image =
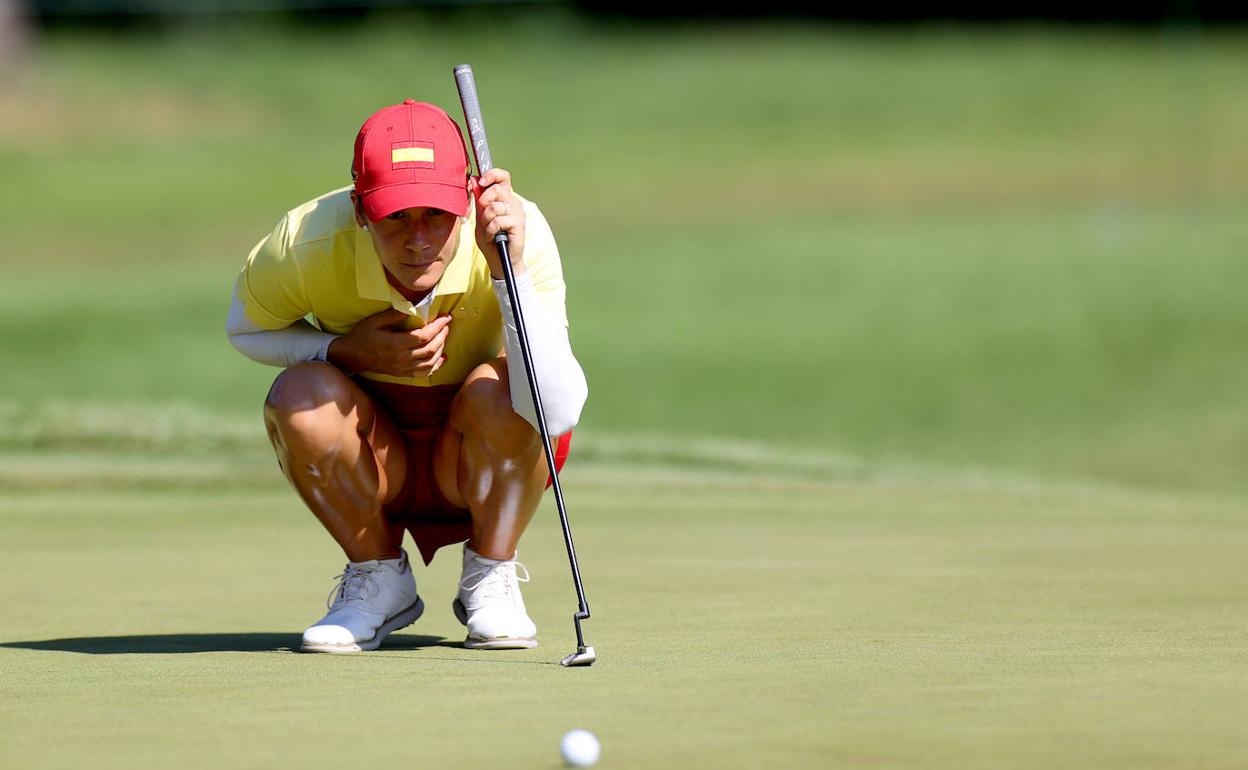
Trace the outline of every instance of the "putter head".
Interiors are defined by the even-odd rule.
[[[596,654],[593,646],[578,646],[577,651],[562,659],[561,663],[564,667],[585,666],[591,666],[596,660]]]

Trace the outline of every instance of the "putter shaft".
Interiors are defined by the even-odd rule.
[[[548,429],[537,380],[532,363],[532,358],[511,262],[508,238],[506,232],[499,232],[494,239],[502,267],[504,281],[516,323],[516,331],[534,407],[539,432],[546,455],[549,473],[578,600],[578,611],[573,615],[577,640],[577,651],[562,660],[564,666],[590,666],[596,659],[594,648],[584,643],[581,621],[590,617],[589,607],[585,596]],[[462,105],[478,175],[483,175],[493,167],[474,77],[471,66],[465,64],[454,67],[453,71]]]

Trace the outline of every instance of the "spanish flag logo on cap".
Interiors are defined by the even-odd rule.
[[[392,149],[392,164],[409,163],[413,162],[434,163],[435,159],[434,149],[431,147],[397,147]]]
[[[398,142],[391,146],[391,159],[392,167],[396,169],[402,168],[407,164],[423,164],[431,167],[435,162],[435,153],[433,144],[428,142],[409,142]]]

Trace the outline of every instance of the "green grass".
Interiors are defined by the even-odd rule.
[[[567,490],[594,617],[584,627],[602,657],[592,669],[565,671],[556,662],[572,648],[572,593],[553,508],[548,501],[522,548],[534,579],[525,592],[543,644],[533,651],[485,653],[459,649],[462,631],[449,610],[457,560],[446,553],[417,575],[429,606],[425,618],[376,653],[346,658],[291,654],[300,629],[315,617],[339,555],[297,501],[274,477],[247,466],[197,468],[164,460],[49,459],[10,460],[24,474],[72,469],[81,486],[28,486],[0,500],[0,523],[8,549],[2,573],[8,595],[20,598],[0,637],[1,720],[6,727],[0,762],[31,767],[169,767],[272,767],[395,762],[444,766],[466,762],[555,768],[558,736],[575,725],[595,730],[604,743],[603,767],[752,767],[773,766],[1101,768],[1239,767],[1245,758],[1239,736],[1248,683],[1241,557],[1248,540],[1243,503],[1072,488],[1031,489],[1007,483],[932,485],[903,476],[836,482],[586,462],[568,468]]]
[[[584,725],[604,739],[603,767],[1240,768],[1248,761],[1238,729],[1247,690],[1243,553],[1248,540],[1248,356],[1248,286],[1246,37],[1243,31],[1088,32],[1045,28],[867,30],[806,25],[599,26],[560,15],[521,11],[508,19],[508,47],[476,42],[471,16],[401,16],[331,31],[209,23],[167,35],[47,34],[26,69],[0,82],[0,176],[0,269],[0,581],[11,600],[0,642],[0,764],[36,767],[263,767],[414,763],[555,767],[561,732]],[[259,404],[275,372],[242,359],[223,338],[229,288],[246,252],[286,209],[344,182],[353,132],[370,111],[410,95],[456,107],[450,67],[475,65],[496,157],[552,221],[563,251],[573,339],[592,391],[567,473],[568,499],[595,616],[586,627],[603,660],[590,670],[566,672],[551,664],[570,651],[572,595],[550,500],[521,549],[536,578],[525,593],[543,638],[537,651],[470,655],[449,612],[454,557],[419,574],[429,613],[380,653],[354,657],[288,655],[342,558],[280,479],[259,423]]]

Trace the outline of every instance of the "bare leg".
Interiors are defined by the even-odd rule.
[[[353,562],[399,557],[403,529],[387,521],[382,507],[397,495],[405,479],[406,448],[400,432],[362,389],[333,364],[310,361],[287,369],[275,379],[264,407],[266,427],[283,471],[309,508]]]
[[[472,371],[452,403],[450,418],[439,437],[434,457],[434,472],[440,491],[451,503],[471,510],[473,534],[467,545],[483,557],[504,560],[512,558],[520,538],[535,512],[545,487],[548,472],[539,432],[512,410],[506,358],[498,358],[483,364]]]

